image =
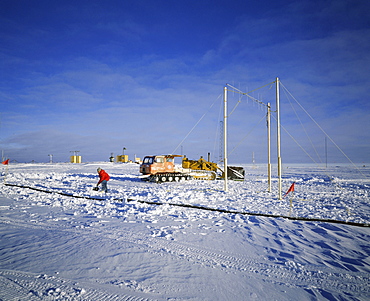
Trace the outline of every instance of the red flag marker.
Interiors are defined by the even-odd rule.
[[[9,163],[9,159],[6,160],[1,163],[4,165],[8,165]]]
[[[295,192],[294,191],[295,182],[294,181],[286,193],[283,197],[284,199],[285,197],[285,196],[291,192]]]

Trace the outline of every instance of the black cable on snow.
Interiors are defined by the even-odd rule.
[[[28,186],[13,184],[6,183],[3,185],[8,186],[9,186],[21,188],[25,188],[41,192],[48,193],[52,194],[53,193],[61,195],[70,197],[86,199],[99,200],[106,200],[103,198],[91,197],[81,196],[70,194],[65,193],[61,192],[54,191],[50,191],[38,188]]]
[[[186,204],[167,203],[146,201],[140,200],[131,199],[127,199],[126,202],[135,202],[147,204],[152,205],[166,205],[197,209],[218,212],[232,214],[236,214],[254,216],[259,216],[271,218],[282,218],[290,220],[299,221],[322,222],[330,223],[347,225],[361,227],[370,227],[370,224],[364,223],[358,223],[354,222],[337,220],[327,219],[314,218],[296,217],[281,215],[266,214],[262,213],[244,212],[231,210],[212,208],[202,206]],[[26,188],[42,192],[49,193],[54,193],[65,196],[77,198],[96,200],[106,200],[103,198],[91,197],[74,195],[61,192],[50,191],[33,187],[21,185],[11,184],[6,183],[3,185],[21,188]],[[118,201],[126,201],[123,199],[112,199]]]
[[[328,219],[312,218],[298,217],[294,217],[282,215],[277,215],[260,213],[246,212],[235,211],[231,210],[211,208],[202,206],[185,204],[165,203],[145,201],[139,200],[127,199],[128,202],[132,201],[136,201],[136,202],[154,205],[167,205],[183,207],[197,209],[212,211],[224,213],[235,214],[247,215],[252,216],[260,216],[272,218],[282,218],[291,220],[302,221],[306,221],[323,222],[341,224],[362,227],[369,227],[370,224],[345,221]]]

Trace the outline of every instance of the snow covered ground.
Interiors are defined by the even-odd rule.
[[[229,182],[229,192],[223,192],[223,181],[191,181],[159,184],[143,182],[139,179],[138,164],[97,163],[67,164],[10,164],[5,183],[24,187],[4,185],[4,166],[0,187],[0,300],[370,300],[370,228],[335,223],[226,213],[178,206],[173,204],[185,204],[232,211],[346,221],[361,224],[370,224],[370,168],[363,166],[356,168],[344,165],[321,168],[311,165],[284,165],[284,192],[295,182],[295,192],[282,200],[277,199],[277,179],[273,178],[273,193],[267,193],[266,167],[262,166],[245,166],[246,177],[244,182]],[[111,176],[109,183],[110,193],[106,196],[92,190],[98,180],[96,167],[104,168]],[[147,204],[141,201],[164,203],[168,205]]]

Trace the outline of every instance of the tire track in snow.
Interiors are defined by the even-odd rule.
[[[288,283],[292,287],[308,288],[312,287],[321,288],[325,288],[331,291],[344,292],[351,294],[354,292],[365,293],[370,293],[370,275],[359,272],[339,272],[336,270],[320,266],[305,266],[298,264],[292,264],[288,265],[272,263],[259,258],[254,258],[222,251],[216,251],[171,240],[160,237],[153,237],[147,232],[133,232],[120,228],[117,232],[117,226],[105,225],[104,227],[64,228],[59,225],[49,223],[39,222],[31,223],[23,221],[10,219],[6,220],[3,219],[3,223],[17,227],[31,227],[39,229],[63,231],[71,232],[90,237],[95,236],[116,241],[116,243],[131,243],[155,255],[167,255],[209,268],[216,268],[226,271],[224,272],[243,273],[247,277],[255,277],[271,283],[284,284]]]
[[[288,283],[292,286],[301,287],[313,287],[328,288],[333,291],[358,292],[370,292],[370,275],[365,273],[339,272],[326,268],[310,266],[306,267],[301,265],[297,266],[292,266],[282,265],[265,262],[252,258],[248,258],[244,256],[229,255],[179,243],[160,238],[155,238],[147,237],[146,241],[149,247],[153,249],[155,253],[160,252],[165,252],[184,259],[212,268],[219,268],[227,271],[242,272],[251,277],[256,277],[272,283],[279,283],[283,284]]]
[[[109,284],[90,281],[83,282],[61,278],[44,274],[39,274],[14,270],[4,269],[0,269],[0,300],[15,300],[22,300],[26,301],[31,300],[70,300],[83,301],[88,300],[121,301],[143,301],[158,300],[152,293],[149,298],[144,291],[130,290],[126,291],[121,288],[117,290],[117,294],[109,292],[110,288]],[[36,221],[26,221],[1,217],[0,220],[0,225],[5,225],[8,230],[12,228],[17,229],[25,228],[39,230],[72,234],[71,238],[80,237],[88,238],[92,233],[76,228],[65,228],[58,225]]]
[[[19,301],[50,300],[56,301],[63,300],[85,301],[92,300],[117,301],[150,301],[150,299],[125,295],[118,295],[106,293],[103,291],[91,288],[87,288],[77,283],[64,279],[52,276],[42,275],[16,271],[0,270],[0,285],[1,289],[0,294],[0,300],[15,300]]]
[[[120,229],[120,236],[112,235],[117,229],[114,227],[106,227],[99,235],[120,241],[121,240],[135,244],[139,244],[146,248],[148,252],[155,254],[167,254],[175,257],[184,260],[210,268],[219,268],[226,272],[243,273],[248,277],[256,277],[272,283],[283,284],[289,283],[292,288],[294,286],[303,288],[316,287],[329,289],[332,291],[339,291],[351,293],[358,292],[366,293],[370,292],[370,275],[366,273],[356,272],[340,272],[326,267],[310,266],[304,266],[300,264],[291,263],[287,265],[270,263],[259,259],[237,254],[232,254],[222,251],[217,252],[196,246],[171,240],[161,237],[153,237],[147,233],[142,232],[136,233]]]

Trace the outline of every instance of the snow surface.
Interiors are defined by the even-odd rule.
[[[370,225],[369,204],[370,168],[362,166],[358,169],[344,165],[321,168],[311,165],[284,165],[284,192],[295,182],[295,192],[282,200],[277,199],[277,179],[273,178],[273,193],[267,193],[266,169],[262,166],[245,166],[246,173],[245,182],[229,182],[229,192],[223,192],[223,181],[191,181],[156,184],[140,181],[138,164],[96,163],[66,164],[11,164],[5,179],[6,183],[35,188],[40,190],[4,185],[5,167],[1,178],[0,211],[0,300],[370,300],[370,228],[316,221],[306,221],[241,214],[234,214],[169,205],[146,204],[139,201],[194,205],[217,209],[298,217],[330,219]],[[92,190],[98,180],[96,167],[104,168],[111,176],[108,186],[110,191],[106,196]]]

